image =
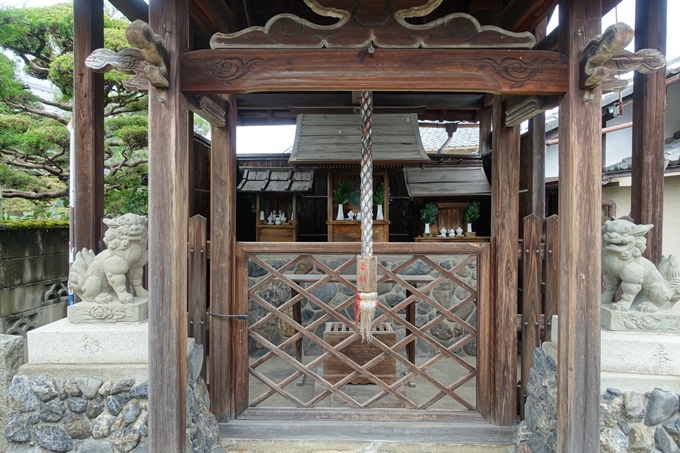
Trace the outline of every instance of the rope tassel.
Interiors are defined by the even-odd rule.
[[[363,340],[371,342],[372,337],[372,323],[378,302],[377,297],[377,260],[373,253],[373,233],[372,228],[373,214],[373,172],[372,149],[372,117],[373,103],[372,92],[363,90],[361,98],[362,131],[361,188],[361,211],[362,215],[361,226],[361,256],[357,256],[357,299],[355,308],[358,330]]]

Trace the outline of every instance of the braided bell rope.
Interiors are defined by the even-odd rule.
[[[369,257],[373,255],[373,236],[372,225],[373,215],[372,211],[373,205],[373,171],[372,148],[372,127],[373,105],[373,93],[370,91],[363,91],[361,97],[362,140],[361,154],[362,154],[360,175],[361,185],[361,211],[362,215],[361,226],[361,255],[365,257]]]

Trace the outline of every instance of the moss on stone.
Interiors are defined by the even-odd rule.
[[[0,230],[14,230],[37,229],[69,228],[70,221],[66,220],[61,220],[57,221],[53,220],[18,220],[16,221],[10,220],[8,221],[0,221]]]

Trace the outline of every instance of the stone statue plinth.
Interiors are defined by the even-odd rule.
[[[90,323],[140,322],[147,319],[148,315],[148,298],[141,298],[135,297],[131,303],[124,304],[119,302],[113,302],[106,304],[102,304],[95,302],[81,302],[67,307],[68,318],[73,324]]]
[[[601,307],[601,326],[610,331],[623,331],[661,333],[680,333],[680,311],[672,310],[667,310],[649,313],[633,310],[624,311],[613,309],[611,304],[606,304]]]

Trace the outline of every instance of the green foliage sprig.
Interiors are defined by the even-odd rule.
[[[468,203],[464,215],[464,221],[467,223],[472,223],[476,221],[480,216],[480,211],[481,203],[478,201],[473,201],[475,202]]]
[[[373,200],[376,205],[384,205],[385,197],[385,192],[384,183],[382,182],[375,187],[374,191]]]
[[[343,180],[338,183],[338,189],[333,191],[333,195],[332,199],[334,203],[338,204],[342,204],[346,203],[350,201],[351,194],[352,192],[352,188],[348,182]]]
[[[433,202],[429,202],[420,212],[422,221],[427,224],[432,225],[435,223],[436,217],[439,211],[437,204]]]

